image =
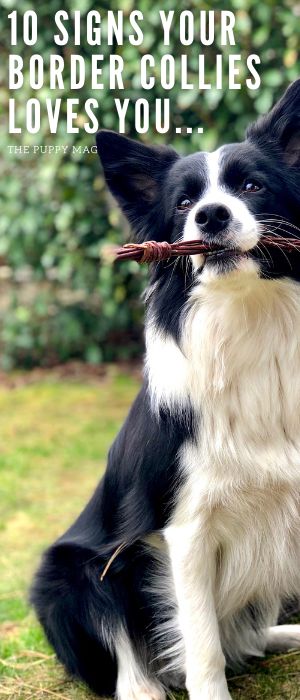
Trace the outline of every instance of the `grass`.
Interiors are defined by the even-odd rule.
[[[60,378],[53,374],[38,376],[32,384],[13,378],[12,386],[0,386],[0,433],[1,441],[0,476],[0,700],[91,700],[95,697],[80,684],[72,682],[58,663],[27,603],[27,593],[32,574],[37,565],[41,551],[65,529],[87,501],[104,469],[107,450],[123,419],[138,386],[137,378],[112,368],[100,381],[88,377]],[[271,657],[252,666],[244,673],[229,680],[233,699],[300,700],[300,652]],[[177,700],[185,698],[185,694],[177,694]]]

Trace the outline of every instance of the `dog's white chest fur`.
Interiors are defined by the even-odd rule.
[[[147,331],[147,368],[154,404],[170,406],[174,411],[184,409],[189,400],[199,420],[199,447],[201,451],[201,463],[199,472],[207,467],[220,478],[242,479],[246,478],[258,483],[269,473],[272,478],[285,479],[300,478],[300,286],[287,280],[277,281],[259,280],[255,273],[243,274],[236,272],[195,288],[190,298],[189,307],[183,316],[180,349],[172,339],[159,335],[151,325]]]
[[[244,279],[238,273],[230,275],[227,284],[218,279],[206,289],[201,287],[194,292],[183,332],[183,352],[187,359],[188,391],[193,407],[201,412],[201,420],[199,442],[202,466],[220,479],[263,485],[267,479],[291,482],[294,478],[300,480],[300,295],[298,285],[287,281],[275,282],[259,280],[251,274]]]
[[[260,280],[251,272],[241,275],[239,271],[197,287],[192,294],[188,309],[183,318],[181,349],[172,341],[156,334],[153,328],[148,328],[147,343],[148,376],[154,402],[181,409],[190,401],[198,420],[196,440],[184,444],[179,458],[187,478],[181,492],[166,537],[177,537],[180,547],[180,530],[187,537],[199,527],[199,537],[209,537],[219,548],[220,556],[216,603],[220,620],[240,609],[250,600],[266,599],[291,593],[300,586],[299,562],[300,412],[300,286],[286,280],[276,281]]]

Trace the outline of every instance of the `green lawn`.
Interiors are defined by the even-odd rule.
[[[0,518],[0,698],[11,700],[59,700],[88,700],[94,697],[80,684],[72,682],[57,663],[27,603],[28,586],[42,550],[69,525],[90,496],[104,468],[108,448],[138,387],[138,380],[112,368],[101,380],[84,376],[71,379],[58,377],[54,374],[38,376],[31,384],[13,379],[13,388],[0,386],[0,501],[1,505]],[[286,655],[268,658],[230,681],[233,699],[300,700],[300,655],[298,651]]]

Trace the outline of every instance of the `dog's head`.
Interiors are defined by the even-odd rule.
[[[101,131],[97,137],[97,146],[108,186],[126,215],[138,240],[193,240],[198,238],[209,242],[213,241],[235,250],[210,256],[205,260],[200,256],[193,256],[190,266],[162,263],[152,272],[156,279],[173,277],[176,281],[175,290],[177,295],[182,281],[199,284],[221,275],[228,275],[233,270],[243,272],[250,269],[259,277],[272,278],[286,275],[300,281],[300,253],[288,254],[279,247],[268,251],[259,243],[261,235],[266,234],[300,237],[300,80],[296,80],[272,110],[249,128],[244,143],[223,146],[213,153],[198,152],[186,157],[179,157],[171,147],[146,146],[110,131]]]

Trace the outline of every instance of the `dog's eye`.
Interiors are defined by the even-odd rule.
[[[243,185],[243,192],[248,193],[253,193],[259,191],[262,187],[262,186],[258,181],[249,179],[250,180],[246,180]]]
[[[189,208],[192,204],[191,200],[186,196],[180,198],[177,204],[177,209],[182,210]]]

